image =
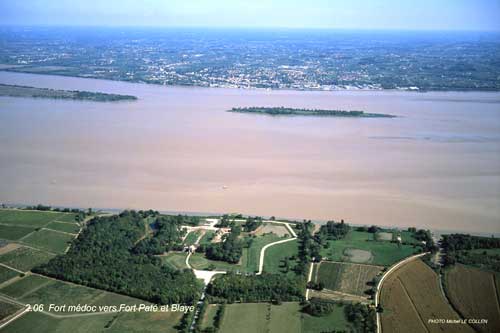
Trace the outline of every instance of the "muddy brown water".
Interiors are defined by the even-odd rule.
[[[344,219],[350,223],[409,226],[500,234],[500,94],[492,93],[364,91],[314,92],[169,87],[89,79],[0,72],[0,82],[50,88],[87,90],[136,95],[140,98],[137,102],[104,103],[0,97],[0,203],[41,203],[64,206],[132,208],[151,208],[160,210],[206,212],[228,212],[311,219]],[[234,106],[282,106],[314,108],[353,109],[399,115],[394,119],[282,117],[229,113],[224,111]]]

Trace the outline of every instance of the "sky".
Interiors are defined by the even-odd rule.
[[[246,1],[232,0],[0,0],[0,24],[5,25],[135,26],[190,27],[202,27],[303,28],[421,30],[465,30],[500,31],[500,0],[250,0]]]

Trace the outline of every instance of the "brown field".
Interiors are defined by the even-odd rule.
[[[273,233],[278,236],[283,237],[290,234],[289,233],[288,229],[283,225],[270,223],[264,223],[263,225],[258,228],[255,232],[255,235],[261,235],[269,233]]]
[[[497,287],[499,278],[494,273],[483,271],[479,269],[457,264],[445,273],[446,292],[448,297],[455,308],[465,318],[484,319],[488,319],[488,325],[473,325],[475,329],[481,332],[500,332],[500,310]]]
[[[384,310],[381,316],[382,332],[389,332],[474,332],[470,326],[457,323],[432,323],[428,321],[432,319],[460,320],[459,316],[448,303],[440,289],[438,277],[435,272],[420,260],[414,260],[395,271],[386,279],[382,287],[381,296],[381,304]]]

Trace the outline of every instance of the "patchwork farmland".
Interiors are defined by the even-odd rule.
[[[500,332],[500,317],[499,294],[498,287],[500,283],[500,274],[458,264],[445,271],[445,288],[447,296],[455,309],[465,318],[479,318],[488,320],[488,325],[473,324],[473,327],[480,332]]]
[[[382,332],[441,332],[445,331],[461,333],[474,332],[472,328],[465,324],[455,324],[443,322],[434,322],[433,319],[440,319],[445,318],[456,322],[460,322],[460,317],[447,301],[440,289],[438,277],[436,273],[427,265],[418,259],[404,265],[388,276],[382,287],[381,294],[381,305],[383,309],[381,316]]]

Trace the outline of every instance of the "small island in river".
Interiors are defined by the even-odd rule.
[[[27,86],[0,84],[0,96],[19,97],[46,98],[54,99],[77,100],[93,101],[100,102],[123,101],[128,101],[137,100],[137,96],[126,95],[95,92],[72,90],[61,90],[45,88],[39,88]]]
[[[258,114],[263,114],[275,116],[315,116],[338,117],[352,117],[375,118],[394,118],[394,115],[374,113],[365,113],[364,111],[350,110],[334,110],[314,109],[279,107],[233,107],[229,112],[249,113]]]

